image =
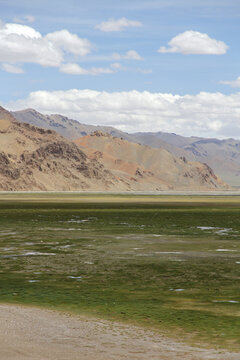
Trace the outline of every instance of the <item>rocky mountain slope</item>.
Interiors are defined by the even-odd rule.
[[[87,125],[60,115],[44,115],[32,109],[25,109],[27,110],[12,112],[12,115],[21,122],[26,122],[36,126],[54,130],[58,132],[63,136],[72,140],[91,133],[94,131],[100,131],[130,141],[157,148],[161,147],[169,151],[178,157],[184,157],[191,161],[197,161],[207,163],[214,171],[218,175],[225,181],[231,185],[240,187],[240,141],[232,139],[221,140],[196,137],[184,137],[179,135],[161,132],[151,133],[142,133],[128,134],[112,127]]]
[[[163,146],[175,155],[178,156],[184,156],[189,160],[203,162],[207,163],[214,171],[217,174],[225,181],[231,185],[240,187],[240,140],[228,139],[221,140],[213,138],[185,137],[179,135],[160,132],[155,133],[142,133],[130,134],[135,141],[158,148]]]
[[[46,130],[27,124],[16,121],[11,114],[4,109],[0,107],[0,190],[52,190],[56,191],[61,190],[106,190],[120,188],[122,183],[109,171],[104,168],[99,162],[90,159],[73,143],[62,137],[52,130]]]
[[[143,191],[154,190],[184,189],[191,190],[227,189],[227,185],[214,175],[212,171],[208,166],[198,163],[190,163],[183,159],[176,158],[164,149],[154,149],[136,144],[97,132],[91,136],[86,136],[77,141],[77,145],[50,129],[44,129],[25,123],[20,123],[7,111],[0,107],[0,190],[51,190],[55,191],[66,190],[97,190],[124,191],[139,190]]]
[[[105,167],[109,169],[116,176],[128,183],[135,182],[135,190],[164,190],[175,189],[182,190],[196,190],[228,188],[224,182],[214,174],[210,167],[205,164],[197,162],[190,162],[183,158],[174,157],[171,153],[164,149],[156,149],[138,144],[106,134],[99,132],[94,133],[80,138],[74,141],[89,157],[100,162]]]

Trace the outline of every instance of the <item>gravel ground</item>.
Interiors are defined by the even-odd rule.
[[[147,359],[156,360],[211,360],[240,360],[240,354],[196,348],[171,340],[154,332],[137,327],[108,321],[59,313],[54,311],[46,310],[30,307],[10,305],[0,305],[0,359],[5,360],[23,360],[27,359],[36,360],[123,360]]]

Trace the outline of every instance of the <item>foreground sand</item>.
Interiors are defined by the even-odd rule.
[[[240,354],[196,348],[191,347],[174,341],[147,330],[147,331],[137,327],[99,320],[91,318],[72,316],[51,311],[21,306],[7,305],[0,305],[0,359],[5,360],[21,360],[25,359],[38,360],[97,360],[128,359],[175,360],[179,359],[190,360],[236,360],[240,358]]]

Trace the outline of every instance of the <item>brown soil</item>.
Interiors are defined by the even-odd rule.
[[[79,317],[47,310],[22,306],[8,305],[2,304],[0,308],[0,359],[5,360],[96,360],[136,360],[138,359],[165,360],[237,360],[240,358],[240,354],[191,347],[187,345],[171,340],[154,332],[137,327],[108,321],[84,317]]]

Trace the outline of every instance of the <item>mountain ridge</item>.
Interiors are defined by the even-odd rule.
[[[204,190],[228,189],[229,187],[215,175],[209,167],[200,163],[188,164],[185,158],[180,159],[176,158],[165,149],[154,149],[119,138],[99,132],[80,138],[85,140],[89,138],[93,140],[92,149],[81,144],[76,144],[50,129],[44,129],[30,124],[17,121],[9,112],[1,107],[0,112],[0,148],[0,190],[63,191],[87,191],[152,191],[189,189]],[[105,146],[107,152],[103,153],[96,146],[99,141]]]
[[[96,159],[105,167],[110,169],[113,174],[117,176],[120,171],[126,181],[134,180],[140,188],[145,180],[151,189],[160,190],[159,185],[163,189],[177,189],[186,190],[190,188],[197,190],[202,190],[205,186],[214,189],[222,186],[226,186],[213,172],[208,165],[196,162],[188,162],[185,157],[180,158],[176,158],[168,151],[164,149],[155,149],[148,146],[133,143],[121,138],[113,137],[109,134],[105,134],[100,132],[96,132],[73,141],[91,158]]]
[[[129,134],[115,128],[106,126],[98,126],[82,124],[75,120],[73,120],[61,115],[44,115],[32,109],[26,109],[24,110],[10,113],[20,121],[43,127],[57,131],[62,135],[71,140],[77,139],[81,136],[85,136],[97,130],[105,132],[117,137],[122,138],[135,143],[140,143],[144,145],[149,145],[155,148],[164,148],[173,154],[178,157],[184,157],[190,161],[197,161],[206,163],[213,169],[215,173],[232,186],[240,187],[240,141],[231,138],[222,140],[211,138],[206,138],[194,136],[190,137],[186,137],[172,133],[158,132],[154,133],[150,132],[144,133],[133,133]]]

